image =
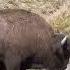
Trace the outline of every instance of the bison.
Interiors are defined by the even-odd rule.
[[[23,70],[31,68],[32,63],[39,64],[43,66],[44,68],[48,68],[50,70],[61,70],[62,67],[63,69],[67,66],[66,65],[68,62],[69,57],[65,56],[68,55],[67,52],[65,52],[67,49],[67,45],[64,45],[68,42],[66,42],[67,36],[63,38],[65,39],[61,40],[63,41],[57,42],[58,40],[57,36],[55,34],[53,29],[42,17],[37,14],[24,10],[20,9],[21,10],[17,9],[7,9],[3,10],[0,10],[0,62],[2,65],[0,66],[5,66],[5,69],[8,70]],[[64,49],[66,46],[66,50]],[[3,60],[3,64],[2,62]],[[2,68],[0,69],[1,70]]]
[[[70,56],[70,47],[69,46],[70,46],[70,38],[68,37],[69,36],[61,32],[60,33],[55,33],[54,35],[55,35],[55,37],[57,39],[57,43],[61,42],[61,46],[63,50],[64,57],[66,62],[65,65],[63,65],[67,67],[67,64],[69,60],[69,56]],[[32,64],[32,67],[33,69],[37,69],[38,68],[38,69],[44,68],[43,65],[40,64]],[[55,70],[65,70],[65,68],[63,67],[56,69]],[[54,54],[54,56],[52,56],[53,57],[56,55]],[[48,68],[47,70],[49,70]],[[57,60],[58,61],[58,59]],[[59,57],[58,57],[59,58]],[[60,64],[61,65],[61,64]],[[54,69],[53,70],[54,70]]]

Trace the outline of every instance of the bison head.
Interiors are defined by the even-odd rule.
[[[65,33],[57,33],[58,41],[59,42],[61,42],[61,47],[62,47],[65,58],[69,58],[70,56],[70,40],[69,36],[64,34]]]
[[[56,59],[54,63],[52,64],[56,63],[55,64],[54,70],[58,70],[57,69],[59,70],[64,70],[66,68],[69,61],[70,51],[70,42],[69,44],[70,41],[69,36],[64,34],[65,33],[55,33],[55,39],[57,40],[57,44],[58,46],[55,47],[58,47],[57,50],[56,49],[56,54],[53,55],[53,57],[54,59],[56,55],[56,58]],[[34,64],[33,63],[32,68],[44,68],[43,65],[38,64]],[[60,44],[60,48],[59,46],[58,48],[59,45]],[[62,51],[59,50],[63,49],[62,50]],[[63,56],[64,56],[64,57],[63,58]],[[59,60],[60,60],[60,61],[59,62]],[[48,68],[48,67],[47,66],[47,68]],[[62,69],[60,69],[60,68],[61,68]],[[50,70],[51,70],[51,69],[50,68]]]
[[[62,70],[65,68],[63,67],[66,67],[69,60],[70,54],[70,40],[69,36],[64,34],[65,33],[57,33],[55,34],[56,36],[58,44],[60,41],[61,43],[61,47],[63,51],[64,58],[64,62],[63,65],[64,63]],[[59,57],[59,56],[58,55],[58,57]]]

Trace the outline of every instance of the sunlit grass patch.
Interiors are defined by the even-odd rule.
[[[55,21],[54,20],[52,24],[53,26],[55,31],[62,31],[67,33],[70,34],[70,14],[69,16],[63,17],[59,16]]]

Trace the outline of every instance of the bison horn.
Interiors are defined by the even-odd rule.
[[[64,45],[68,37],[68,35],[66,35],[61,42],[61,45]]]

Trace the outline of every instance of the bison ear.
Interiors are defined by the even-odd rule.
[[[62,40],[61,43],[62,46],[66,43],[68,36],[67,34]]]

